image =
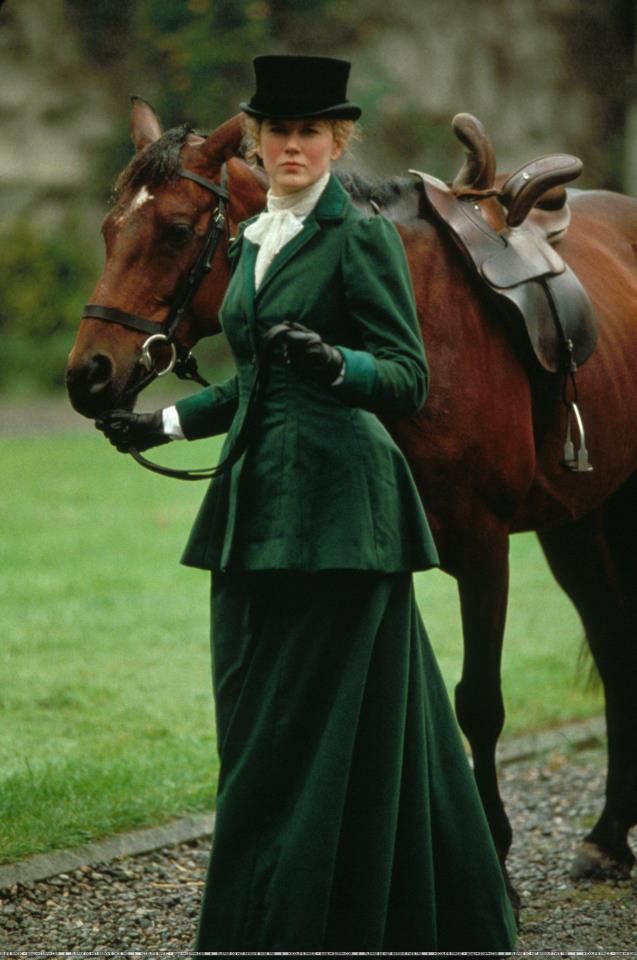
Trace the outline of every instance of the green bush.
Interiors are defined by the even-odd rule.
[[[69,222],[63,230],[47,234],[22,221],[18,221],[2,235],[2,255],[0,262],[0,391],[58,388],[63,384],[65,363],[77,329],[82,308],[98,274],[98,267],[83,245],[73,224]]]

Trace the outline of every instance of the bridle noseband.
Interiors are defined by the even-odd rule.
[[[198,372],[196,361],[189,349],[182,346],[175,339],[178,328],[203,278],[210,270],[219,241],[226,231],[227,218],[226,209],[230,196],[227,186],[227,167],[224,162],[221,169],[221,181],[219,185],[193,172],[180,168],[177,175],[195,182],[217,196],[218,202],[196,259],[172,304],[165,320],[159,323],[116,308],[95,304],[86,304],[83,310],[83,318],[89,318],[117,324],[131,330],[149,335],[141,347],[140,362],[147,372],[127,393],[138,393],[153,380],[172,371],[182,379],[193,380],[206,387],[208,383]],[[160,343],[170,347],[171,355],[165,368],[157,370],[150,352],[151,346]]]

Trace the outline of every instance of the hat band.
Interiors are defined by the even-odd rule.
[[[335,102],[284,101],[280,97],[269,99],[263,96],[255,95],[249,102],[240,104],[240,108],[245,112],[251,115],[263,118],[280,119],[296,119],[325,116],[339,117],[357,119],[361,113],[361,109],[355,104],[348,101],[340,102]]]

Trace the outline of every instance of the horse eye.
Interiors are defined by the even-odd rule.
[[[165,226],[163,233],[165,242],[170,246],[179,248],[187,245],[193,239],[193,231],[189,224],[183,223],[171,223]]]

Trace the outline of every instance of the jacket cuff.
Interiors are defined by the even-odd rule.
[[[371,401],[377,377],[377,366],[375,358],[370,352],[354,350],[337,345],[336,349],[342,354],[345,364],[343,380],[334,388],[345,394],[347,399],[357,403],[363,403]]]
[[[175,406],[185,439],[194,440],[214,436],[227,432],[232,422],[238,406],[236,377],[222,384],[210,386],[177,401]]]
[[[177,410],[175,406],[170,406],[162,409],[162,420],[164,433],[172,439],[181,440],[185,438]]]

